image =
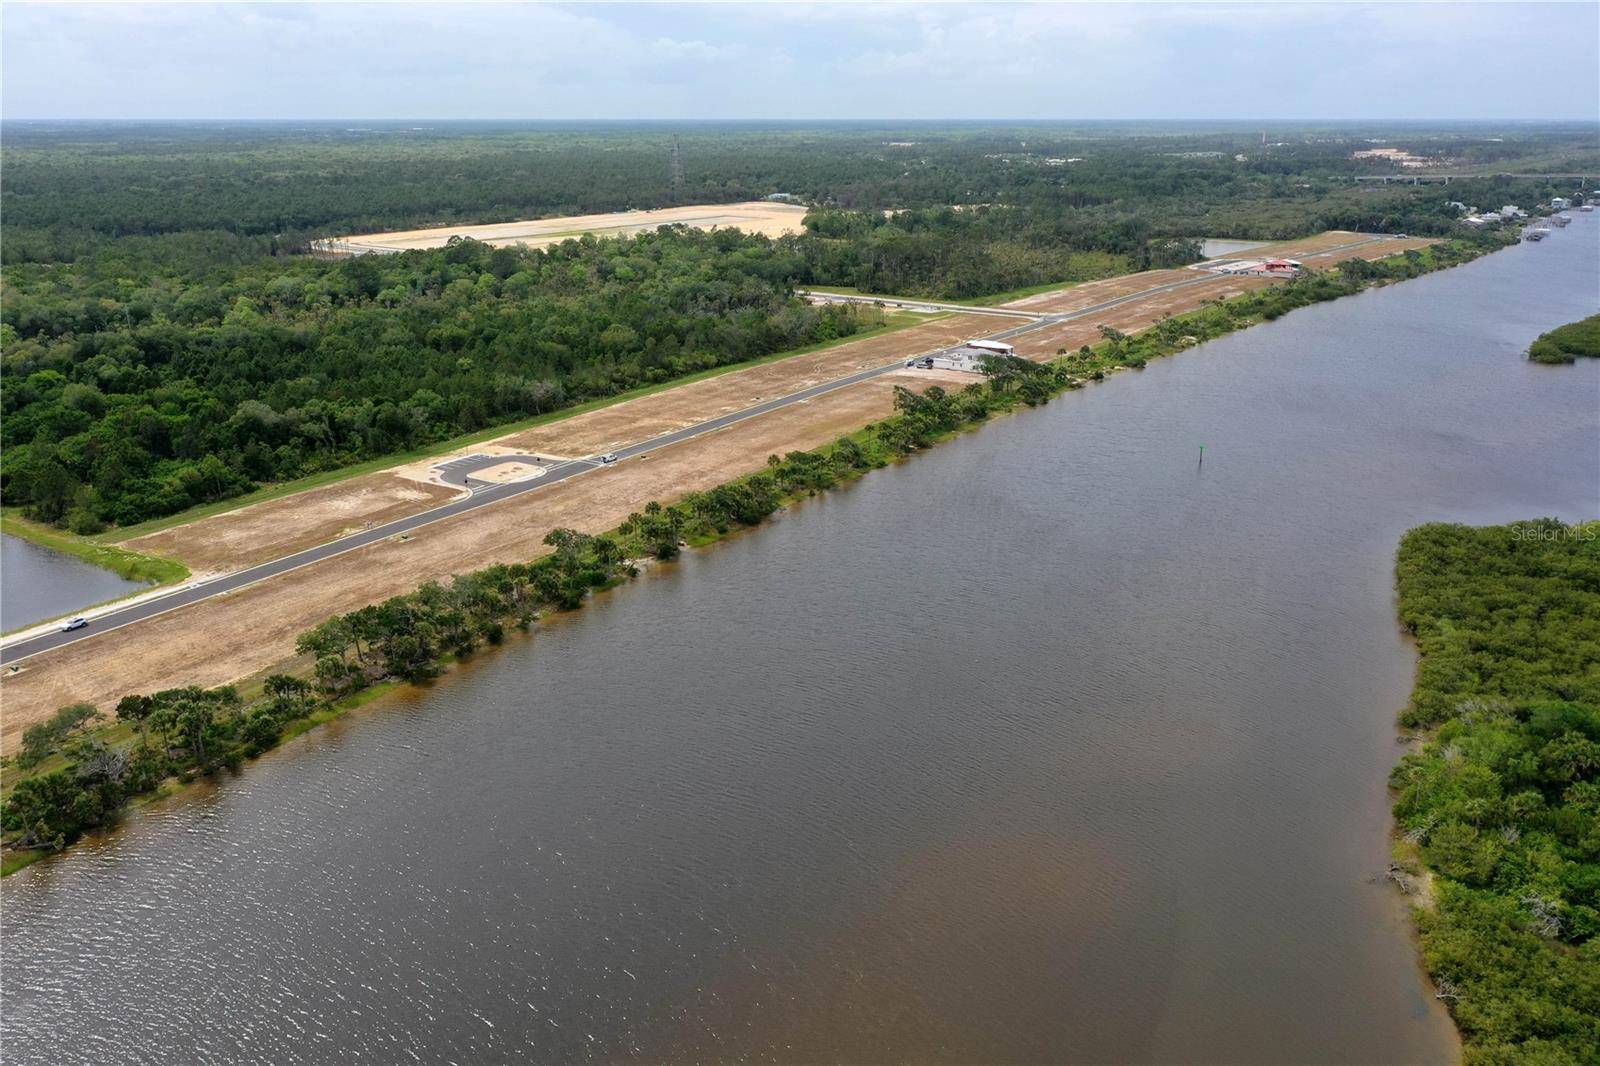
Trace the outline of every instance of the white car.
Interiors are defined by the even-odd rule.
[[[68,632],[83,628],[89,624],[86,618],[79,616],[71,619],[62,624],[61,631]]]
[[[603,464],[611,464],[617,462],[619,457],[614,453],[608,453],[599,457],[599,461]]]

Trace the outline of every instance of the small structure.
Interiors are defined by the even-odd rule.
[[[1204,267],[1215,273],[1231,275],[1263,275],[1277,277],[1296,277],[1306,269],[1300,261],[1284,258],[1249,260],[1223,260]]]
[[[1563,197],[1552,197],[1550,201],[1550,206],[1553,211],[1559,211],[1571,208],[1571,200]]]
[[[1514,205],[1505,205],[1499,209],[1499,214],[1507,219],[1514,219],[1527,217],[1527,212]]]
[[[908,363],[925,369],[940,369],[968,373],[983,374],[983,359],[998,356],[1015,356],[1014,346],[1000,342],[985,340],[972,340],[958,347],[925,356]]]

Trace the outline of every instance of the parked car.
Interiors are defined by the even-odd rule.
[[[62,624],[61,631],[68,632],[83,628],[88,625],[88,621],[85,617],[78,616],[71,619]]]

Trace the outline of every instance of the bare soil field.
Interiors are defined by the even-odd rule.
[[[653,498],[668,502],[760,468],[766,455],[815,447],[891,413],[893,384],[925,386],[934,382],[913,372],[876,379],[631,460],[418,530],[406,540],[390,540],[29,659],[24,670],[0,680],[5,713],[0,738],[8,750],[22,729],[68,703],[87,700],[108,711],[122,695],[188,684],[215,685],[248,677],[292,659],[297,635],[332,615],[414,589],[423,582],[501,562],[533,559],[548,551],[541,539],[554,527],[568,527],[596,533],[613,527]]]
[[[122,542],[120,546],[133,550],[180,560],[196,573],[216,573],[239,569],[328,541],[369,522],[376,524],[430,509],[460,494],[460,489],[401,478],[391,471],[382,471],[226,512]]]
[[[332,539],[344,531],[426,510],[455,496],[461,490],[441,484],[432,472],[437,465],[469,454],[534,454],[546,457],[579,457],[597,454],[816,384],[1000,329],[1008,323],[991,317],[951,315],[909,328],[679,386],[437,456],[157,532],[125,543],[124,547],[178,559],[197,572],[232,571]]]
[[[651,230],[667,224],[681,224],[697,228],[733,228],[773,237],[801,231],[806,207],[778,202],[756,201],[730,204],[691,206],[477,225],[458,225],[416,230],[366,234],[335,238],[318,246],[321,250],[356,253],[370,251],[388,252],[441,247],[453,236],[467,236],[490,244],[541,247],[584,234],[603,236],[623,236]]]
[[[1192,279],[1195,272],[1185,269],[1165,269],[1144,272],[1083,283],[1070,288],[1037,294],[1006,303],[1003,307],[1046,313],[1059,313],[1072,311],[1113,299],[1144,291],[1157,286]]]
[[[859,371],[988,334],[1008,325],[1006,321],[978,315],[953,315],[912,328],[687,384],[496,440],[496,444],[535,454],[556,451],[569,455],[592,455],[677,429]]]
[[[1398,254],[1408,250],[1419,250],[1437,242],[1430,238],[1390,238],[1376,244],[1338,251],[1314,253],[1304,259],[1311,265],[1320,269],[1348,260],[1356,258],[1375,260]]]
[[[1017,354],[1026,358],[1042,361],[1055,358],[1060,349],[1075,350],[1084,345],[1092,346],[1103,341],[1098,327],[1103,324],[1131,335],[1149,327],[1163,318],[1199,309],[1208,300],[1227,299],[1277,283],[1269,277],[1210,275],[1185,271],[1187,279],[1206,279],[1197,283],[1128,303],[1096,315],[1029,332],[1014,338]]]
[[[1351,248],[1342,247],[1365,239],[1362,234],[1346,231],[1329,231],[1312,237],[1265,245],[1250,251],[1248,259],[1282,257],[1298,259],[1317,269],[1323,269],[1352,258],[1379,259],[1411,249],[1419,249],[1436,242],[1426,238],[1383,238]],[[1197,272],[1188,268],[1149,271],[1091,282],[1022,298],[1001,306],[1045,313],[1064,313],[1164,285],[1192,279]]]

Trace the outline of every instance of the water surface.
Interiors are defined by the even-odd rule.
[[[1394,719],[1410,688],[1414,654],[1395,626],[1391,563],[1398,536],[1417,522],[1600,514],[1599,364],[1535,368],[1520,355],[1538,332],[1597,310],[1596,229],[1587,218],[1540,245],[1286,317],[992,425],[790,512],[769,527],[660,571],[432,686],[352,715],[267,757],[197,799],[151,810],[114,836],[5,881],[4,1034],[9,1063],[587,1060],[1440,1062],[1457,1053],[1448,1019],[1422,985],[1401,903],[1371,880],[1386,864],[1387,772],[1399,755]]]
[[[145,588],[144,583],[127,580],[114,573],[65,554],[10,535],[0,535],[0,631],[7,632],[120,597]]]

